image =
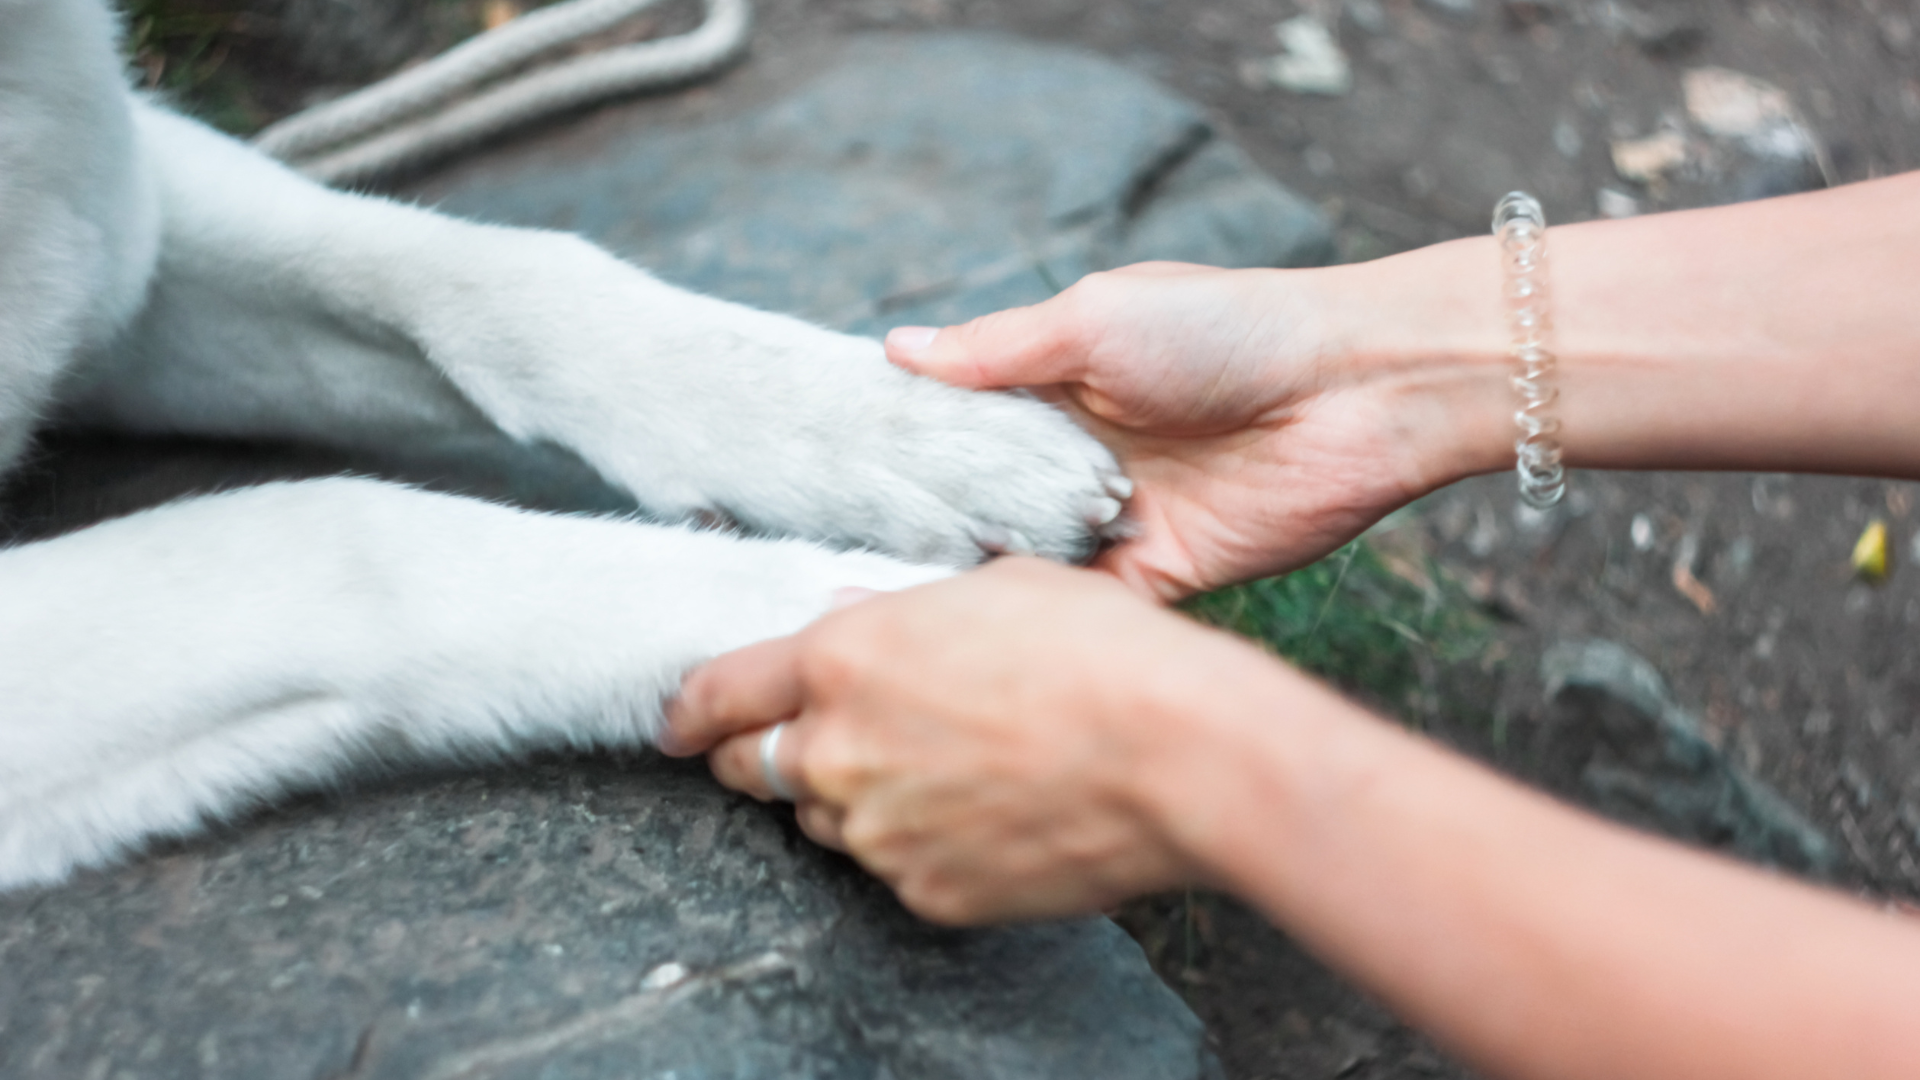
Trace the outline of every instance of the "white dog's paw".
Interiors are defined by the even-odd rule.
[[[726,499],[716,508],[756,528],[807,535],[866,546],[920,562],[967,565],[992,554],[1021,553],[1077,562],[1090,556],[1103,536],[1117,535],[1130,486],[1110,453],[1059,410],[1023,394],[967,392],[900,371],[887,363],[879,345],[866,339],[820,334],[803,354],[778,362],[783,371],[810,376],[780,391],[788,407],[763,418],[756,432],[737,431],[739,447],[761,446],[753,469],[765,483],[749,498]]]
[[[1021,394],[964,392],[889,365],[880,343],[673,288],[570,238],[515,233],[514,289],[475,290],[493,301],[485,309],[454,302],[426,348],[495,422],[522,439],[546,439],[571,448],[655,513],[686,519],[730,518],[755,531],[868,547],[916,561],[965,566],[997,552],[1030,552],[1068,561],[1086,558],[1114,530],[1129,488],[1109,453],[1059,411]]]

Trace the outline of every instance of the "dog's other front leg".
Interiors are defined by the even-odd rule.
[[[718,653],[797,629],[826,610],[838,587],[902,588],[946,574],[872,554],[833,552],[804,541],[763,541],[606,519],[543,515],[366,480],[327,480],[259,487],[171,505],[0,554],[0,889],[56,880],[78,866],[97,864],[156,835],[178,834],[291,790],[322,787],[366,765],[495,757],[539,748],[637,746],[655,733],[661,704],[687,668]]]
[[[984,549],[1028,547],[1063,558],[1089,551],[1096,527],[1119,512],[1106,487],[1115,474],[1107,453],[1054,410],[1018,396],[969,394],[893,370],[876,343],[674,289],[574,236],[470,224],[399,204],[325,190],[191,121],[144,105],[137,114],[165,196],[165,241],[151,305],[134,332],[72,387],[70,420],[130,429],[385,443],[455,430],[496,430],[524,443],[551,442],[571,450],[653,512],[677,516],[713,510],[759,529],[869,545],[912,557],[956,563],[976,561]]]
[[[61,373],[79,352],[104,348],[139,309],[156,256],[160,232],[157,190],[141,159],[123,84],[122,63],[114,44],[113,16],[99,0],[9,0],[0,3],[0,473],[13,464],[46,411]]]

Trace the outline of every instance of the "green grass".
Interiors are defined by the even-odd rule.
[[[264,119],[243,76],[225,63],[236,39],[246,34],[246,17],[242,12],[225,10],[206,0],[131,0],[125,5],[126,31],[123,48],[128,61],[147,89],[158,91],[203,120],[232,134],[248,134],[261,127]]]
[[[1292,573],[1201,596],[1184,605],[1197,619],[1256,641],[1303,668],[1351,689],[1364,690],[1392,704],[1410,704],[1429,684],[1435,667],[1479,656],[1490,639],[1490,628],[1478,608],[1425,557],[1386,557],[1363,538],[1322,561]]]

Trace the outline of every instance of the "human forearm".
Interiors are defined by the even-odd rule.
[[[1920,929],[1848,901],[1594,821],[1371,717],[1289,671],[1258,671],[1256,659],[1234,672],[1209,673],[1223,711],[1198,724],[1236,749],[1193,772],[1197,753],[1153,783],[1186,801],[1167,814],[1219,883],[1251,900],[1308,946],[1492,1075],[1526,1078],[1920,1076],[1920,1036],[1910,1004],[1920,997]]]
[[[662,744],[678,754],[712,750],[715,773],[731,787],[772,798],[759,729],[789,721],[774,768],[798,797],[801,828],[860,860],[923,916],[956,924],[1096,911],[1129,895],[1201,880],[1234,891],[1412,1021],[1494,1075],[1529,1080],[1920,1077],[1920,928],[1853,903],[1594,821],[1377,719],[1249,645],[1151,606],[1100,575],[1014,558],[971,574],[845,607],[799,634],[718,659],[688,680]]]
[[[1557,406],[1568,464],[1592,468],[1728,468],[1920,476],[1920,425],[1912,421],[1920,395],[1920,173],[1818,193],[1724,208],[1552,228],[1548,235],[1549,289],[1561,393]],[[1499,257],[1491,238],[1450,243],[1369,264],[1327,270],[1317,290],[1328,298],[1327,329],[1335,355],[1425,422],[1421,451],[1433,456],[1438,481],[1511,466],[1513,432]]]

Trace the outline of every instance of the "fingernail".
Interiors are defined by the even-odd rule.
[[[916,326],[897,327],[889,332],[885,340],[886,349],[898,356],[912,358],[924,353],[932,344],[940,332],[937,328]]]
[[[1031,555],[1035,553],[1034,544],[1023,534],[1000,525],[985,523],[975,523],[970,532],[978,548],[992,555]]]
[[[878,594],[877,590],[860,587],[842,587],[833,593],[830,604],[830,610],[839,610],[861,602]]]
[[[663,754],[670,757],[683,757],[690,756],[691,752],[676,735],[674,729],[675,718],[680,708],[680,699],[676,697],[667,702],[663,709],[662,719],[654,738],[654,746]]]

